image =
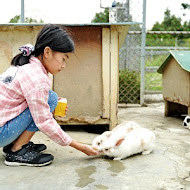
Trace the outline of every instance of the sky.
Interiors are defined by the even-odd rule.
[[[95,14],[104,11],[104,9],[100,7],[100,1],[102,2],[102,6],[108,6],[112,0],[55,0],[51,1],[45,0],[25,0],[25,17],[30,17],[38,20],[42,19],[46,23],[51,23],[74,24],[91,23],[91,20],[94,18]],[[171,14],[175,14],[177,17],[181,17],[183,21],[190,20],[190,9],[186,11],[182,11],[181,3],[188,3],[190,4],[189,0],[146,0],[146,26],[147,30],[152,28],[153,24],[157,21],[162,22],[164,18],[164,13],[167,8],[171,10]],[[21,10],[21,0],[0,0],[0,24],[7,23],[16,15],[19,15]],[[131,9],[134,15],[134,20],[138,22],[142,22],[142,0],[132,0]],[[186,16],[182,15],[186,12]],[[120,0],[121,3],[125,0]]]

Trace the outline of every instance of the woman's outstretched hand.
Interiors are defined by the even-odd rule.
[[[91,147],[87,145],[82,145],[84,146],[82,151],[81,149],[82,152],[89,156],[94,156],[99,155],[99,152],[95,150]]]
[[[94,150],[91,146],[83,144],[80,143],[73,140],[70,145],[72,147],[84,153],[89,156],[95,156],[100,154],[98,151]]]

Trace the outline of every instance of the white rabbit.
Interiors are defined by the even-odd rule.
[[[107,131],[98,136],[94,139],[92,143],[92,147],[100,152],[102,152],[102,150],[104,143],[108,140],[113,142],[114,143],[117,139],[122,138],[124,138],[126,134],[130,132],[132,130],[136,128],[138,128],[141,126],[139,125],[135,122],[131,121],[126,121],[118,125],[111,131]]]
[[[123,122],[115,127],[116,128],[113,128],[112,132],[113,130],[113,132],[117,130],[122,130],[120,129],[124,130],[123,129],[125,130],[126,128],[127,132],[129,132],[135,128],[137,128],[142,127],[140,125],[133,121],[125,121]]]
[[[103,149],[104,154],[111,157],[114,157],[114,160],[120,160],[128,157],[132,155],[140,153],[144,154],[148,154],[153,151],[155,144],[156,137],[154,133],[151,131],[145,128],[138,128],[134,129],[127,134],[125,138],[121,138],[117,140],[117,141],[113,146],[112,142],[108,141],[104,144]]]
[[[102,152],[104,142],[109,138],[112,132],[110,131],[105,131],[105,132],[95,138],[92,143],[92,147],[97,150],[97,151]]]
[[[141,126],[135,122],[133,121],[126,121],[128,122],[124,122],[120,124],[112,130],[112,132],[108,140],[110,145],[111,145],[111,142],[114,146],[115,144],[118,140],[119,139],[125,138],[127,134],[131,132],[133,130],[137,128],[141,128]]]

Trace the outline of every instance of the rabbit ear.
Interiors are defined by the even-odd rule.
[[[112,132],[111,131],[107,131],[103,133],[105,136],[110,137],[110,136]]]
[[[115,146],[120,146],[124,140],[124,138],[122,138],[117,141]]]

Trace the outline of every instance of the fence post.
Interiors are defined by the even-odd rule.
[[[21,23],[24,23],[25,22],[24,13],[24,0],[21,0],[21,15],[20,20],[21,18]]]
[[[144,99],[145,85],[145,54],[146,38],[146,0],[143,0],[143,17],[142,32],[141,50],[141,80],[140,95],[140,101],[141,107],[144,103]]]

